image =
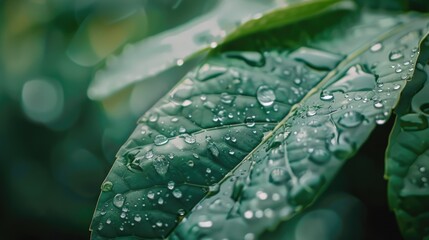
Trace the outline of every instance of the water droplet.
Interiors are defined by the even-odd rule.
[[[157,121],[159,117],[158,113],[155,112],[155,113],[150,114],[149,119],[150,122],[156,122]]]
[[[191,160],[190,160],[187,162],[188,166],[193,167],[194,166],[194,162]]]
[[[213,226],[213,222],[211,221],[200,221],[199,223],[198,221],[198,226],[202,228],[211,228]]]
[[[164,204],[164,200],[161,196],[158,200],[158,204],[160,205]]]
[[[183,209],[179,209],[177,213],[181,216],[184,216],[186,213],[187,212]]]
[[[147,197],[150,199],[154,199],[155,195],[155,193],[151,191],[150,190],[147,194]]]
[[[220,153],[218,148],[210,136],[206,136],[207,147],[212,156],[216,157],[216,159],[219,155],[219,153]]]
[[[330,101],[334,99],[334,95],[330,92],[326,90],[323,90],[320,95],[320,99],[323,101]]]
[[[393,87],[394,90],[397,90],[401,88],[401,85],[399,84],[394,84]]]
[[[374,44],[372,47],[371,45],[370,51],[375,52],[376,52],[380,51],[383,47],[384,46],[380,43],[378,43]]]
[[[246,117],[245,122],[246,126],[250,128],[255,126],[256,124],[253,117]]]
[[[404,57],[404,56],[401,50],[392,50],[394,51],[390,52],[389,56],[389,60],[394,61],[398,60]]]
[[[185,133],[186,132],[186,128],[185,128],[182,126],[180,126],[179,129],[179,133]]]
[[[259,103],[263,106],[267,107],[272,105],[276,99],[276,97],[274,91],[270,88],[267,86],[263,85],[257,88],[257,99]]]
[[[374,107],[377,108],[383,108],[384,105],[383,104],[381,101],[375,101],[374,103]]]
[[[271,172],[269,178],[270,182],[274,184],[279,184],[279,185],[284,183],[289,180],[289,176],[286,170],[287,169],[282,168],[278,167],[280,168],[274,168]]]
[[[102,184],[101,189],[104,193],[105,192],[111,191],[113,187],[113,183],[109,181],[106,181]]]
[[[268,194],[266,192],[262,191],[258,191],[257,190],[256,195],[260,200],[266,200],[268,198]]]
[[[363,121],[365,117],[361,114],[358,112],[354,111],[350,111],[345,113],[340,117],[338,121],[339,124],[344,127],[351,128],[359,126]]]
[[[125,196],[124,196],[121,194],[116,194],[113,199],[113,203],[116,207],[121,208],[124,204],[125,200]]]
[[[162,227],[162,222],[161,221],[157,221],[156,224],[156,226],[161,227]]]
[[[177,59],[176,62],[177,67],[178,66],[182,66],[184,64],[184,60],[182,59]]]
[[[318,113],[317,112],[314,108],[310,108],[306,113],[306,115],[309,117],[314,116]]]
[[[167,188],[170,190],[174,189],[175,183],[174,181],[169,181],[167,184]]]
[[[152,150],[148,150],[150,151],[146,152],[145,157],[148,159],[152,158],[154,155]]]
[[[185,142],[189,144],[194,144],[196,141],[195,137],[192,136],[188,134],[185,134],[181,135],[184,139]]]
[[[197,75],[197,79],[200,81],[205,81],[219,76],[223,74],[227,71],[227,68],[221,66],[217,66],[206,64],[205,64],[199,68]]]
[[[384,124],[387,120],[387,117],[383,114],[378,114],[375,116],[375,120],[376,124],[380,125]]]
[[[153,161],[153,165],[158,174],[162,175],[166,174],[169,166],[169,161],[163,156],[157,156]]]
[[[165,144],[169,141],[167,137],[163,135],[160,134],[156,136],[154,140],[154,144],[158,146],[164,145]]]
[[[182,193],[180,189],[176,188],[177,189],[174,189],[172,193],[175,198],[181,198],[182,197]]]
[[[209,168],[207,168],[206,171],[206,173],[211,173],[213,171]]]
[[[221,93],[220,98],[221,96],[221,102],[225,103],[226,104],[231,104],[235,98],[235,97],[227,93]]]
[[[248,210],[244,212],[244,216],[246,219],[250,219],[253,218],[253,211],[249,210]]]
[[[313,162],[317,164],[323,164],[329,161],[331,156],[330,152],[327,149],[323,148],[315,148],[310,154],[309,159]]]
[[[141,222],[142,219],[140,215],[136,214],[134,217],[134,220],[137,222]]]
[[[190,106],[193,102],[190,100],[184,100],[181,105],[184,107]]]

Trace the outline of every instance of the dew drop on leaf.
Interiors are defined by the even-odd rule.
[[[134,217],[134,220],[137,222],[141,222],[142,219],[140,215],[136,214]]]
[[[154,140],[154,144],[158,146],[160,146],[166,144],[168,142],[168,138],[165,136],[160,134],[156,136]]]
[[[116,194],[113,199],[113,202],[114,206],[119,207],[117,208],[121,208],[124,204],[125,200],[125,196],[124,196],[121,194]]]
[[[213,226],[213,222],[211,221],[200,221],[199,223],[198,221],[198,226],[202,228],[211,228]]]
[[[314,149],[310,154],[309,159],[313,162],[317,164],[323,164],[329,161],[331,156],[330,152],[327,150],[323,148],[316,148],[318,149]]]
[[[276,97],[274,91],[270,88],[267,86],[263,85],[257,88],[257,99],[259,103],[263,106],[267,107],[272,105],[276,99]]]
[[[334,99],[334,95],[330,92],[326,90],[322,91],[320,95],[320,99],[323,101],[330,101]]]
[[[174,181],[169,181],[167,184],[167,188],[170,190],[174,189],[175,185]]]
[[[155,193],[151,191],[150,190],[147,194],[147,197],[150,199],[154,199],[155,195]]]
[[[376,52],[380,51],[383,47],[384,46],[380,43],[375,43],[377,44],[372,45],[370,49],[371,52]]]
[[[174,189],[172,193],[175,198],[181,198],[182,197],[182,193],[180,189],[176,188],[177,189]]]
[[[226,104],[231,104],[235,97],[227,93],[221,93],[220,98],[221,96],[221,101]]]
[[[398,60],[404,57],[404,56],[401,50],[393,50],[393,51],[389,53],[389,60],[394,61]]]
[[[347,128],[351,128],[359,126],[363,121],[365,117],[360,113],[355,111],[350,111],[345,113],[339,118],[338,123],[342,126]]]
[[[384,106],[382,102],[381,101],[378,101],[374,102],[374,107],[377,108],[382,108]]]
[[[271,172],[269,177],[269,181],[274,184],[282,184],[289,180],[289,176],[285,168],[277,167],[279,168],[274,168]]]
[[[159,116],[158,113],[152,113],[149,117],[149,121],[152,122],[156,122],[157,121]]]
[[[156,156],[154,160],[153,161],[153,165],[158,174],[163,175],[167,173],[169,165],[169,161],[163,156]]]
[[[246,126],[250,128],[255,126],[255,122],[253,117],[246,117],[245,122]]]

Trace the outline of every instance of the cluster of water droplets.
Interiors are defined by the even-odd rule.
[[[407,80],[411,79],[419,52],[417,48],[411,46],[417,42],[405,43],[409,39],[408,34],[400,38],[374,44],[356,61],[352,62],[321,88],[319,92],[309,97],[304,104],[298,107],[283,128],[278,129],[270,139],[242,164],[221,184],[219,193],[201,202],[195,213],[198,218],[189,217],[183,227],[198,226],[198,236],[222,237],[215,232],[225,228],[229,233],[234,231],[228,222],[240,217],[246,225],[245,232],[235,233],[239,236],[255,236],[268,227],[273,226],[281,219],[290,217],[310,203],[321,190],[327,181],[332,178],[345,159],[349,158],[363,142],[374,125],[385,123],[395,102]],[[315,69],[329,69],[330,62],[319,61],[318,57],[330,59],[337,64],[341,57],[311,49],[304,48],[291,55]],[[273,90],[260,85],[258,91],[265,96],[258,97],[259,103],[264,106],[279,97]],[[286,78],[291,75],[288,69],[283,73]],[[292,80],[294,84],[299,86],[303,82]],[[426,173],[426,168],[419,168],[420,173]],[[396,48],[397,41],[403,44]],[[222,203],[222,209],[216,208]],[[223,215],[229,216],[226,220]]]

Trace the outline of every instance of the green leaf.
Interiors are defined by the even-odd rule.
[[[351,5],[338,5],[335,12],[328,12],[274,31],[259,34],[233,42],[224,48],[231,51],[213,53],[204,64],[188,74],[175,88],[140,119],[138,127],[118,153],[118,158],[102,186],[102,191],[92,223],[92,239],[143,239],[167,237],[174,230],[170,237],[190,239],[255,236],[297,213],[314,201],[346,160],[355,153],[377,123],[384,123],[398,100],[402,88],[412,76],[414,67],[409,61],[415,62],[418,54],[415,50],[429,22],[416,15],[388,16],[374,13],[350,14]]]
[[[136,44],[126,47],[120,55],[107,60],[106,67],[98,71],[88,91],[88,96],[93,99],[102,99],[131,84],[154,76],[174,66],[180,66],[189,59],[223,43],[254,32],[273,28],[298,21],[322,12],[332,5],[341,0],[327,0],[293,1],[289,5],[287,0],[276,1],[272,0],[257,1],[237,0],[232,1],[222,0],[213,10],[206,15],[195,19],[186,24],[148,38]]]
[[[388,194],[390,207],[394,210],[403,235],[407,239],[429,239],[429,140],[429,130],[428,126],[429,114],[429,65],[426,65],[429,58],[429,40],[426,40],[418,66],[412,82],[407,87],[404,92],[401,102],[396,111],[397,115],[395,125],[389,140],[389,145],[386,154],[386,176],[388,179]]]
[[[272,132],[265,137],[263,142],[257,147],[230,173],[219,183],[219,191],[205,197],[179,225],[170,237],[174,239],[198,239],[207,238],[218,239],[229,238],[234,239],[238,238],[253,239],[267,229],[274,228],[280,221],[289,219],[311,204],[320,193],[324,190],[347,159],[355,154],[377,124],[384,124],[398,100],[401,90],[412,75],[419,50],[419,43],[427,29],[428,19],[402,24],[389,32],[381,34],[369,45],[365,45],[352,53],[315,88],[305,97],[301,103],[280,122]]]

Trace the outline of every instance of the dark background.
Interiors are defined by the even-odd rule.
[[[59,1],[53,0],[2,0],[0,4],[0,177],[1,184],[0,227],[1,239],[89,239],[89,225],[99,192],[99,187],[110,168],[116,152],[134,128],[137,118],[161,96],[175,81],[165,82],[153,80],[150,84],[141,84],[128,88],[105,100],[96,102],[88,99],[86,91],[96,69],[102,67],[107,56],[120,52],[124,46],[184,22],[208,10],[216,1],[179,0],[127,1],[99,0]],[[386,182],[383,178],[384,166],[384,150],[387,144],[387,135],[392,125],[391,121],[375,131],[358,155],[348,162],[332,186],[317,204],[302,216],[285,225],[275,233],[266,233],[285,236],[296,230],[296,239],[304,239],[306,235],[299,230],[304,223],[309,224],[318,219],[329,223],[329,214],[316,215],[322,209],[336,212],[337,219],[326,225],[333,239],[401,239],[393,216],[386,206]],[[149,86],[151,90],[140,96],[138,90]],[[339,218],[341,227],[337,225]]]

